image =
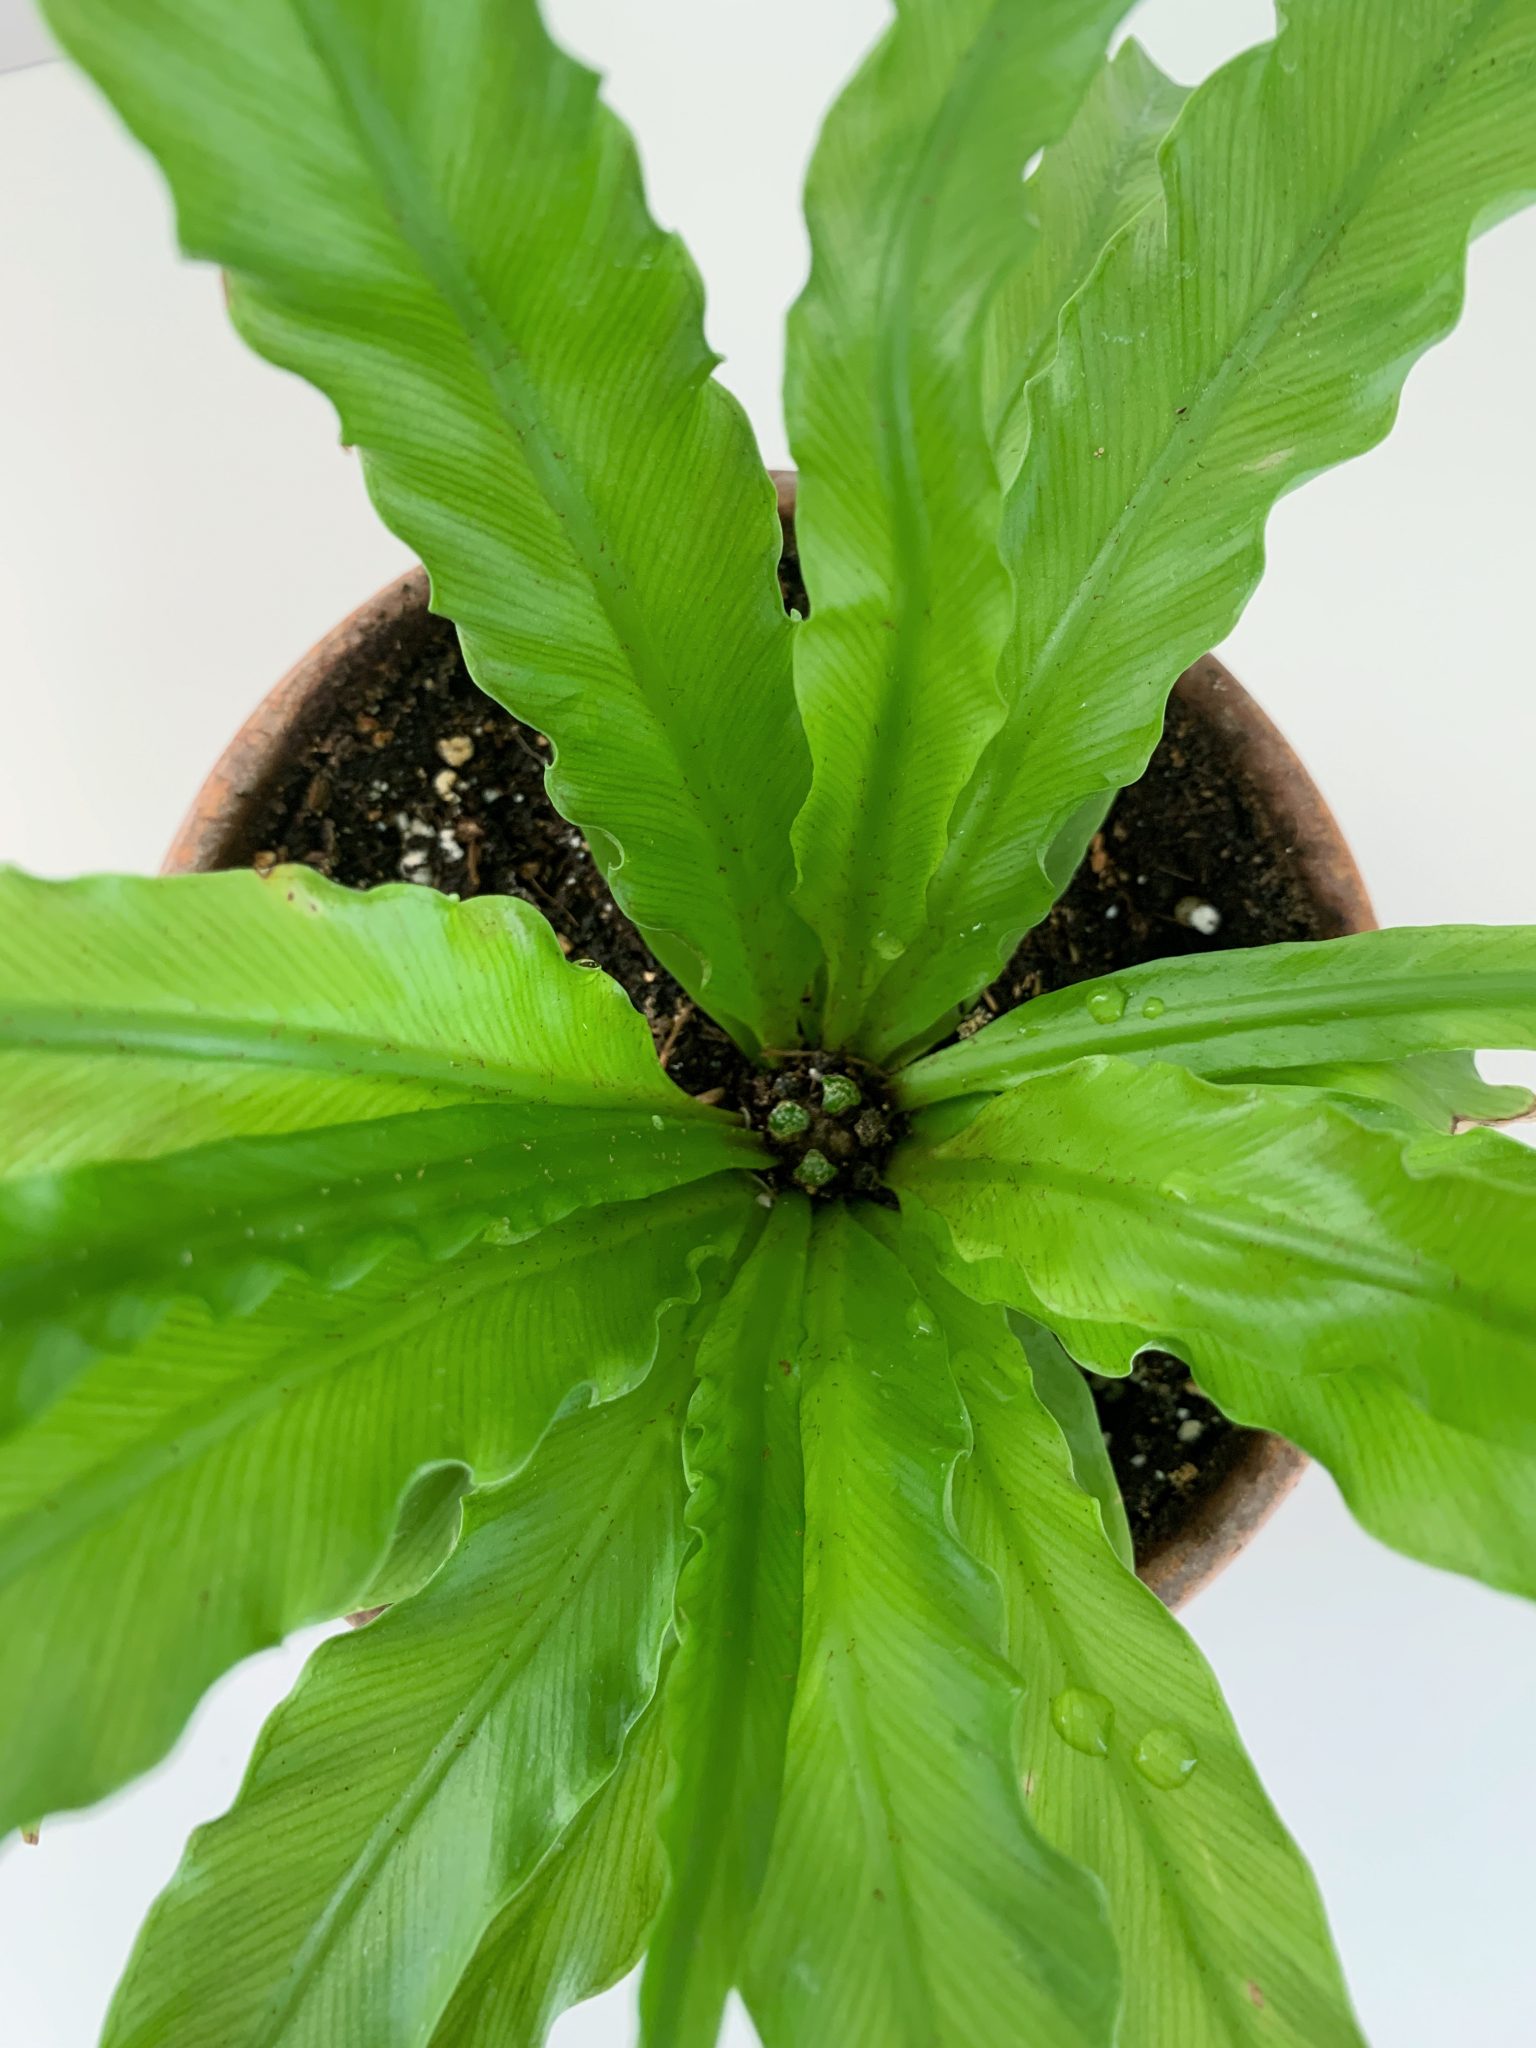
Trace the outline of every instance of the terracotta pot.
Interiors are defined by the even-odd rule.
[[[165,860],[165,872],[219,869],[246,857],[250,826],[307,727],[327,716],[340,674],[372,645],[385,646],[426,603],[428,579],[418,568],[407,573],[364,604],[307,654],[277,685],[242,727],[202,787]],[[1329,808],[1299,760],[1277,730],[1221,663],[1208,656],[1181,676],[1176,691],[1190,710],[1212,729],[1257,810],[1275,820],[1295,854],[1297,876],[1313,900],[1325,937],[1372,928],[1375,922],[1360,874]],[[1307,1461],[1303,1453],[1276,1437],[1257,1432],[1224,1480],[1192,1508],[1184,1525],[1138,1560],[1141,1577],[1171,1606],[1178,1606],[1229,1564],[1295,1485]],[[785,523],[793,520],[794,477],[776,475]]]

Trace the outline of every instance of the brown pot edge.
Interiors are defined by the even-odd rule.
[[[1294,749],[1224,664],[1209,654],[1181,675],[1175,692],[1188,703],[1201,702],[1230,740],[1238,766],[1272,815],[1289,816],[1302,879],[1336,936],[1376,928],[1376,920],[1364,880],[1334,814]],[[1230,1564],[1272,1516],[1299,1481],[1310,1460],[1301,1449],[1275,1434],[1257,1431],[1243,1457],[1176,1533],[1153,1546],[1137,1567],[1142,1578],[1171,1609],[1182,1606]]]
[[[273,688],[237,732],[201,787],[165,857],[163,874],[214,869],[276,773],[295,730],[322,696],[339,658],[426,598],[428,577],[418,565],[383,587],[314,645]],[[1332,812],[1296,753],[1235,677],[1212,655],[1185,672],[1175,688],[1185,698],[1217,699],[1216,716],[1232,743],[1240,766],[1272,813],[1290,814],[1304,882],[1340,933],[1375,928],[1375,919],[1362,876]],[[1296,1485],[1309,1460],[1301,1450],[1280,1438],[1260,1431],[1238,1464],[1177,1533],[1154,1546],[1138,1567],[1144,1581],[1170,1608],[1182,1606],[1234,1560]],[[780,512],[786,519],[794,515],[793,473],[773,472]]]
[[[161,872],[166,875],[210,870],[219,866],[231,841],[238,837],[245,819],[276,774],[295,731],[322,696],[339,661],[393,620],[403,617],[425,599],[429,585],[425,570],[416,565],[380,589],[325,635],[277,682],[233,736],[199,789],[163,860]]]

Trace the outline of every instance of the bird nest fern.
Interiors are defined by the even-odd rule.
[[[1146,766],[1177,674],[1231,628],[1261,572],[1264,521],[1283,492],[1383,437],[1410,366],[1458,317],[1468,237],[1536,191],[1534,0],[1287,0],[1279,34],[1185,95],[1131,43],[1105,56],[1126,0],[898,0],[893,26],[831,112],[808,179],[811,275],[789,323],[787,394],[807,616],[784,612],[775,492],[705,342],[696,272],[647,213],[631,141],[526,0],[46,0],[52,27],[165,169],[187,252],[222,265],[239,332],[333,401],[383,520],[420,556],[479,687],[550,741],[548,788],[654,953],[760,1076],[744,1111],[683,1093],[618,985],[569,960],[530,904],[398,886],[358,895],[301,870],[0,886],[0,1828],[94,1801],[161,1758],[214,1678],[300,1623],[383,1610],[322,1647],[266,1731],[231,1812],[199,1832],[143,1931],[105,2030],[111,2048],[518,2048],[645,1955],[641,2023],[649,2048],[709,2048],[735,1986],[769,2048],[1344,2048],[1360,2040],[1308,1870],[1266,1800],[1199,1652],[1134,1573],[1081,1372],[1122,1376],[1148,1347],[1173,1351],[1230,1418],[1278,1430],[1328,1465],[1362,1524],[1409,1554],[1527,1595],[1536,1588],[1536,1157],[1491,1130],[1475,1050],[1536,1045],[1536,931],[1426,928],[1167,960],[1033,1000],[967,1037],[953,1027],[1076,870],[1112,796]]]

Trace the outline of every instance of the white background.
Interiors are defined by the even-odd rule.
[[[216,280],[174,259],[159,182],[85,86],[55,63],[0,78],[0,855],[53,874],[97,867],[153,868],[198,782],[240,719],[306,645],[403,564],[403,551],[377,527],[322,400],[244,354],[222,324]],[[1536,462],[1536,215],[1478,245],[1464,327],[1412,377],[1391,445],[1286,502],[1273,522],[1271,576],[1225,653],[1305,756],[1346,825],[1385,921],[1536,919],[1532,762],[1536,756],[1531,600]],[[1317,1867],[1368,2035],[1378,2048],[1532,2039],[1531,1908],[1536,1880],[1536,1615],[1509,1601],[1391,1556],[1351,1526],[1329,1482],[1315,1473],[1248,1556],[1190,1612],[1275,1799]],[[781,318],[804,269],[796,195],[819,112],[884,14],[874,0],[554,0],[557,29],[611,75],[611,97],[639,129],[656,211],[688,236],[711,291],[711,334],[772,462],[787,460],[778,405]],[[313,1634],[232,1673],[207,1701],[169,1764],[88,1818],[51,1822],[38,1849],[0,1848],[0,2035],[11,2048],[89,2048],[138,1919],[172,1869],[187,1828],[227,1803],[259,1721],[294,1678]],[[1271,28],[1262,0],[1145,0],[1134,24],[1164,66],[1189,81]],[[629,2042],[631,1992],[623,1988],[561,2024],[560,2048]],[[24,0],[0,0],[0,69],[47,54]]]

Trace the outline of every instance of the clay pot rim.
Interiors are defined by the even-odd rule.
[[[163,873],[214,869],[278,773],[295,735],[323,700],[337,666],[363,643],[427,602],[426,572],[416,566],[385,586],[321,639],[272,689],[236,734],[206,779],[166,854]],[[1302,882],[1331,926],[1341,933],[1373,929],[1376,923],[1362,877],[1334,816],[1301,761],[1271,721],[1221,663],[1209,656],[1181,676],[1176,691],[1218,726],[1240,771],[1272,816],[1289,817]],[[1302,1451],[1277,1436],[1258,1431],[1227,1477],[1198,1504],[1180,1528],[1151,1547],[1137,1565],[1142,1580],[1170,1607],[1180,1607],[1231,1563],[1292,1491],[1309,1461]],[[773,472],[782,517],[793,519],[794,473]]]

